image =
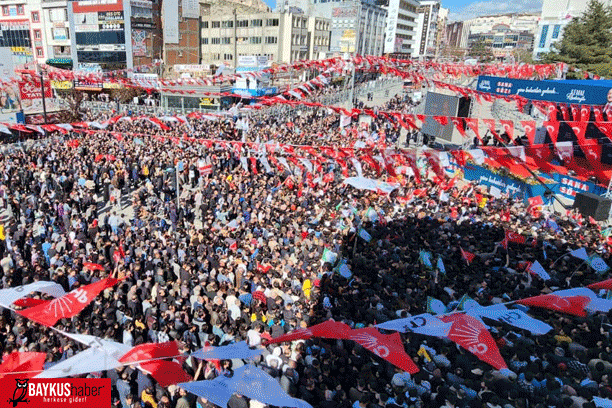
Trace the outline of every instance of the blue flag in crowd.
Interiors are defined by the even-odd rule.
[[[263,349],[251,349],[245,341],[240,342],[224,346],[204,348],[192,353],[193,357],[204,360],[209,360],[214,359],[221,360],[242,359],[246,359],[258,356],[263,353]]]

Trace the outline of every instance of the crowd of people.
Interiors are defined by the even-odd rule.
[[[310,177],[302,166],[266,170],[261,160],[245,167],[240,159],[260,151],[256,142],[351,148],[360,142],[374,150],[389,147],[399,136],[399,127],[381,116],[365,129],[354,123],[340,129],[340,116],[325,110],[292,110],[280,116],[238,117],[215,120],[191,119],[187,124],[169,123],[166,131],[148,121],[119,121],[104,130],[76,133],[39,148],[8,153],[0,160],[1,190],[5,237],[0,248],[2,287],[12,287],[40,280],[53,280],[69,291],[112,274],[125,279],[103,293],[77,317],[60,321],[55,328],[74,333],[89,334],[130,345],[177,340],[184,355],[208,345],[216,346],[246,340],[251,347],[265,347],[264,355],[254,362],[279,381],[284,391],[317,407],[593,407],[593,397],[612,398],[612,348],[609,317],[603,314],[579,318],[533,309],[528,312],[555,327],[548,335],[536,336],[500,323],[487,322],[512,373],[500,373],[449,341],[412,334],[402,334],[406,350],[421,370],[411,376],[352,342],[316,339],[266,346],[269,339],[331,319],[359,328],[424,312],[428,297],[439,299],[452,309],[465,294],[484,306],[590,283],[604,278],[564,253],[582,246],[609,261],[608,246],[596,227],[570,215],[528,214],[522,200],[492,197],[475,185],[460,182],[441,195],[442,186],[425,165],[420,183],[408,175],[390,196],[344,185],[343,168],[325,151],[322,174]],[[214,405],[175,386],[163,388],[139,369],[130,366],[91,375],[112,378],[114,407],[206,408]],[[46,369],[76,353],[84,346],[3,308],[0,324],[0,346],[4,356],[16,350],[47,352]],[[197,381],[230,374],[245,361],[225,360],[220,366],[188,356],[182,366]],[[421,249],[443,258],[447,273],[433,273],[418,262]],[[353,275],[349,279],[339,274],[322,258],[326,249],[345,259]],[[537,260],[547,269],[553,278],[546,283],[524,271],[524,263]],[[500,245],[506,229],[527,236],[531,245],[510,243],[507,249]],[[229,408],[264,407],[262,403],[234,394]],[[398,95],[380,109],[410,110],[408,99]],[[478,255],[469,266],[462,258],[460,248]],[[378,178],[375,168],[363,166],[364,177]],[[368,243],[357,235],[360,227],[373,236]],[[105,266],[103,271],[84,268],[85,261]],[[210,174],[200,173],[200,161],[211,164]],[[227,143],[206,144],[197,139],[213,139]],[[333,174],[332,180],[321,181],[323,174]],[[113,256],[121,248],[126,256]],[[230,142],[247,142],[236,148]],[[555,230],[548,218],[555,217]]]

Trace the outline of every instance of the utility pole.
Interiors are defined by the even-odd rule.
[[[41,93],[43,113],[44,124],[46,125],[47,123],[46,101],[45,96],[44,78],[43,73],[44,75],[44,70],[40,68],[39,76],[40,74]]]
[[[237,51],[237,10],[235,7],[233,11],[234,23],[233,22],[234,30],[234,55],[233,53],[234,61],[234,74],[236,74],[237,70],[237,56],[238,58]]]
[[[355,17],[356,21],[355,42],[352,61],[351,60],[352,66],[351,84],[350,95],[350,105],[352,110],[354,107],[355,81],[355,57],[358,55],[359,35],[361,15],[361,2],[357,3],[358,7],[356,7],[357,13]]]

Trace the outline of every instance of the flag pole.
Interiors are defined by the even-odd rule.
[[[572,273],[569,277],[569,280],[571,280],[571,279],[575,274],[581,267],[583,265],[588,262],[586,261],[588,260],[584,260]],[[570,284],[570,283],[568,280],[568,288]]]
[[[567,251],[569,252],[565,253],[556,259],[553,263],[549,268],[552,269],[557,262],[561,259],[567,255],[571,253],[571,251]]]

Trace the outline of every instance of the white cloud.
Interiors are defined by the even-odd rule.
[[[542,5],[542,0],[526,0],[504,1],[495,1],[486,0],[482,1],[476,1],[461,8],[456,10],[452,10],[449,14],[449,21],[458,21],[467,20],[479,16],[498,14],[508,13],[537,12],[541,11]]]

